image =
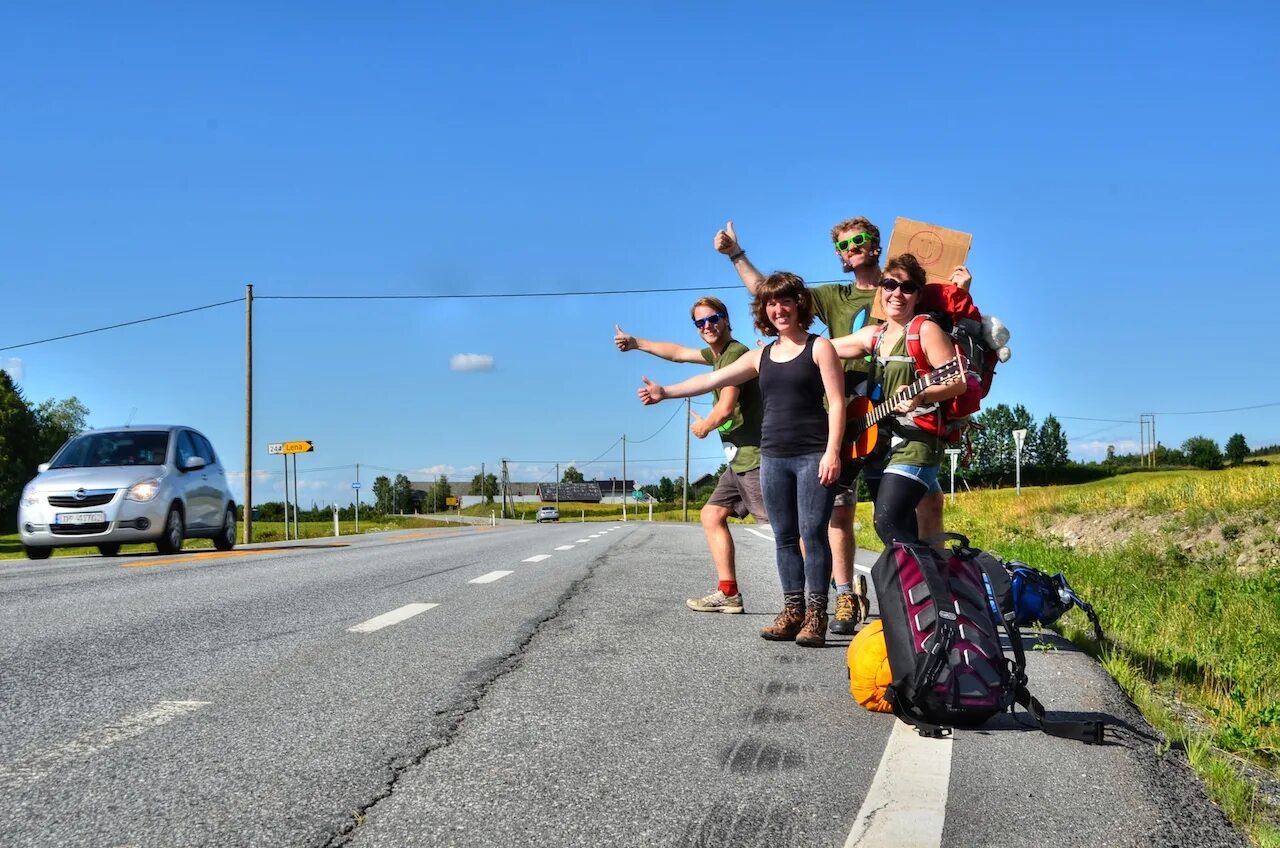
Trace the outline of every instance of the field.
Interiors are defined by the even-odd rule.
[[[1106,644],[1096,644],[1084,615],[1075,610],[1059,621],[1064,635],[1095,654],[1175,748],[1182,748],[1226,812],[1261,846],[1280,846],[1280,590],[1280,465],[1274,461],[1220,471],[1176,471],[1130,474],[1079,486],[966,492],[947,508],[946,528],[967,535],[975,545],[1050,572],[1064,571],[1079,594],[1095,606],[1106,633]],[[869,505],[859,506],[859,545],[877,549],[881,546],[871,529]]]

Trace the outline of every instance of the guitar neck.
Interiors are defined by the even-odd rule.
[[[876,424],[891,413],[897,403],[914,398],[927,388],[936,383],[934,371],[919,378],[908,386],[906,391],[883,401],[872,409],[865,417],[863,429],[867,429]]]

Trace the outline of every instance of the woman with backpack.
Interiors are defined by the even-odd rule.
[[[658,386],[646,378],[638,394],[646,406],[667,399],[689,397],[758,378],[763,410],[760,447],[762,491],[776,542],[777,567],[784,595],[784,610],[760,632],[763,638],[819,647],[826,643],[828,595],[832,566],[827,527],[832,511],[840,468],[839,450],[845,422],[843,367],[830,341],[807,331],[814,317],[813,299],[800,276],[777,271],[758,285],[752,305],[756,328],[764,335],[778,337],[769,346],[752,350],[724,368],[669,386]]]
[[[929,316],[916,314],[927,280],[927,273],[912,254],[903,254],[887,262],[880,283],[880,300],[885,322],[832,341],[840,358],[873,356],[872,378],[880,384],[885,403],[893,404],[891,415],[880,423],[879,445],[863,475],[873,497],[875,530],[886,546],[893,541],[919,542],[915,507],[936,481],[945,450],[941,436],[943,402],[966,392],[965,381],[958,377],[927,387],[910,397],[910,387],[920,376],[912,347],[920,351],[921,367],[926,363],[931,371],[950,364],[956,355],[951,339]],[[860,422],[849,420],[850,437]]]

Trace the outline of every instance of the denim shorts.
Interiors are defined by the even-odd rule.
[[[882,469],[867,469],[863,472],[864,477],[879,478],[884,474],[890,473],[905,476],[918,481],[926,487],[928,493],[939,493],[943,490],[938,480],[939,472],[939,465],[923,466],[892,463]]]

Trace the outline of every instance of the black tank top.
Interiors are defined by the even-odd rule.
[[[759,374],[759,386],[763,404],[763,417],[761,454],[778,457],[790,457],[824,452],[827,445],[829,425],[827,412],[823,405],[825,391],[819,367],[813,358],[812,349],[817,336],[809,333],[803,352],[786,362],[774,362],[770,356],[775,343],[771,343],[762,351]]]

